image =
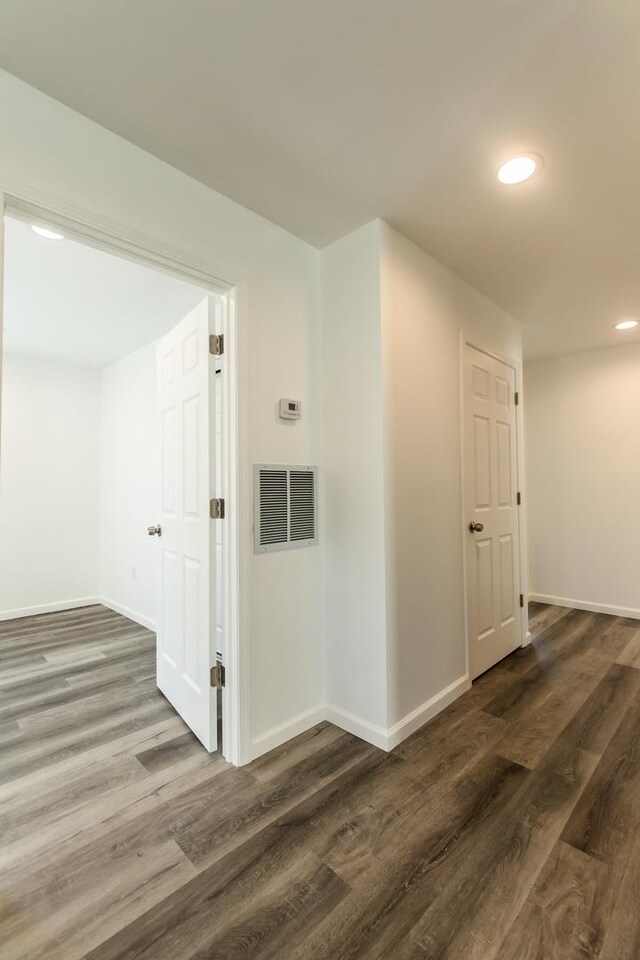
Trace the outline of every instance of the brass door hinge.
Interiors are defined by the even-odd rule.
[[[209,344],[210,354],[217,357],[222,356],[224,352],[224,335],[220,334],[211,334],[209,338]]]
[[[222,498],[215,498],[210,501],[210,515],[211,519],[225,519],[225,500]]]
[[[225,666],[219,661],[215,666],[211,667],[210,674],[210,679],[211,687],[216,688],[224,688],[226,679],[225,674]]]

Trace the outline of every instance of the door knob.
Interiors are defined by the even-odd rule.
[[[162,534],[162,530],[160,525],[154,526],[148,526],[148,536],[152,536],[156,535],[160,537]]]
[[[480,522],[475,522],[471,521],[468,528],[471,533],[478,532],[482,532],[484,529],[484,524]]]

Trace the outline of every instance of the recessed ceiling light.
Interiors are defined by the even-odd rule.
[[[511,158],[501,165],[498,172],[498,178],[501,183],[509,185],[520,183],[526,180],[539,170],[542,164],[542,158],[535,154],[527,154]]]
[[[626,330],[634,328],[637,326],[639,321],[634,319],[626,319],[615,324],[615,329],[620,330]]]
[[[43,226],[37,225],[32,225],[31,228],[34,233],[43,238],[49,240],[60,240],[64,239],[64,235]]]

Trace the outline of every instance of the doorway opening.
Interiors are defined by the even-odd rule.
[[[161,691],[206,748],[238,763],[237,702],[220,686],[226,662],[235,661],[237,612],[235,510],[214,513],[213,504],[231,504],[237,483],[236,463],[234,289],[124,240],[21,204],[5,203],[3,275],[4,286],[0,476],[0,620],[14,622],[86,607],[108,608],[141,628],[131,635],[142,644],[156,634],[156,682]]]

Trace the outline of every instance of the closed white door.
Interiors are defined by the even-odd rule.
[[[466,543],[467,611],[470,674],[473,679],[520,646],[520,590],[518,532],[515,372],[510,366],[466,344],[464,360],[464,454],[466,514],[464,518]]]
[[[211,298],[206,298],[169,333],[160,340],[157,348],[158,412],[161,494],[159,550],[159,609],[157,639],[157,685],[208,750],[217,748],[216,690],[211,687],[210,672],[215,663],[216,579],[215,521],[210,520],[210,501],[215,480],[215,391],[213,381],[215,366],[209,348],[209,335],[213,328],[214,305]]]

